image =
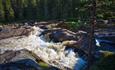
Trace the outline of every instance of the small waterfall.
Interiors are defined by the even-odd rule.
[[[101,46],[99,40],[97,39],[95,39],[96,43],[96,46],[100,47]]]
[[[64,47],[61,43],[45,42],[45,40],[42,35],[40,38],[39,35],[43,30],[38,27],[33,27],[34,31],[33,30],[29,36],[21,36],[4,39],[0,41],[0,47],[1,45],[0,49],[1,51],[0,53],[2,53],[6,50],[12,50],[16,51],[17,50],[26,49],[33,52],[34,53],[43,60],[47,63],[53,66],[60,68],[66,67],[72,69],[74,68],[75,70],[79,70],[83,67],[86,62],[82,59],[78,57],[76,57],[74,51],[71,49],[65,51],[65,45]]]

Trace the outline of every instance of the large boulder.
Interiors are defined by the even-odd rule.
[[[16,27],[12,27],[8,26],[10,27],[4,26],[6,27],[1,27],[0,30],[0,40],[3,39],[12,37],[16,36],[20,36],[24,35],[28,36],[29,35],[32,30],[33,32],[33,28],[29,27],[22,27],[18,28]]]
[[[40,70],[40,66],[37,64],[35,60],[37,59],[31,55],[29,51],[25,50],[20,50],[18,51],[7,51],[1,54],[0,55],[0,70],[26,70],[24,69],[30,70],[31,69],[36,70]]]
[[[44,31],[40,34],[44,36],[47,41],[60,42],[66,41],[69,40],[78,40],[76,35],[77,34],[73,32],[66,29],[65,29],[55,28],[57,29],[47,30]]]
[[[5,53],[1,53],[0,56],[0,64],[12,62],[24,59],[31,59],[35,61],[36,59],[37,58],[33,57],[29,51],[25,50],[14,51],[10,50],[9,51],[7,50],[5,51],[3,52]]]
[[[41,70],[39,65],[34,61],[30,59],[24,59],[17,61],[3,64],[0,64],[0,70]]]

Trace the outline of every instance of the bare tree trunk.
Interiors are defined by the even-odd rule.
[[[95,51],[94,48],[95,50],[95,42],[94,33],[94,29],[96,21],[96,0],[92,0],[91,13],[90,12],[91,16],[91,26],[90,37],[89,42],[90,40],[89,44],[89,48],[88,52],[89,50],[88,55],[88,70],[89,70],[91,65],[92,65],[93,61],[93,55]]]

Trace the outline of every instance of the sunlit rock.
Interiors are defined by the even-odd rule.
[[[77,40],[76,33],[73,32],[66,29],[55,28],[55,29],[50,30],[46,30],[41,33],[41,35],[45,35],[44,36],[48,41],[59,42],[65,41],[68,40]]]
[[[32,27],[33,30],[29,33],[29,36],[20,36],[12,37],[5,39],[0,40],[0,50],[3,52],[0,52],[1,54],[5,52],[7,50],[17,51],[20,50],[25,49],[32,52],[43,61],[50,65],[54,66],[61,69],[66,68],[73,69],[74,65],[75,67],[76,62],[76,58],[79,58],[77,57],[76,57],[74,51],[72,50],[71,49],[69,53],[69,50],[65,51],[65,47],[67,46],[65,46],[61,43],[45,42],[42,37],[39,37],[39,36],[43,30],[38,27]],[[18,59],[16,58],[14,59],[12,60],[14,60]],[[82,66],[83,65],[79,66],[82,67]],[[21,58],[20,56],[19,58]]]

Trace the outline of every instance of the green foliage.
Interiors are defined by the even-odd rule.
[[[90,16],[91,16],[90,14],[91,8],[90,10],[91,1],[89,0],[0,0],[0,20],[4,20],[2,19],[9,20],[37,20],[35,19],[42,20],[49,20],[64,19],[77,18],[81,20],[81,21],[88,20],[89,20]],[[96,0],[97,2],[97,9],[96,14],[97,12],[97,18],[105,19],[114,18],[115,18],[115,13],[114,15],[115,9],[114,11],[115,5],[115,0]],[[74,24],[76,25],[79,25],[78,22],[75,22],[78,24]],[[2,3],[3,1],[4,3],[4,4]]]
[[[44,69],[49,67],[49,65],[48,64],[43,62],[39,62],[39,64],[43,69],[44,67]]]
[[[104,55],[105,56],[103,56],[92,66],[90,70],[114,70],[115,68],[114,64],[115,66],[115,54],[110,52],[105,52]]]
[[[83,27],[88,25],[86,23],[79,20],[77,21],[72,21],[67,24],[71,30],[81,29],[79,28]]]
[[[14,12],[11,5],[11,1],[10,0],[6,0],[6,5],[5,3],[6,7],[7,12],[8,11],[7,15],[8,13],[8,19],[11,20],[9,19],[14,18]]]
[[[115,7],[115,0],[97,0],[97,18],[106,19],[114,18],[115,14],[114,15],[115,9],[114,10]]]
[[[2,2],[2,0],[0,0],[0,21],[3,21],[4,19],[4,10]]]

